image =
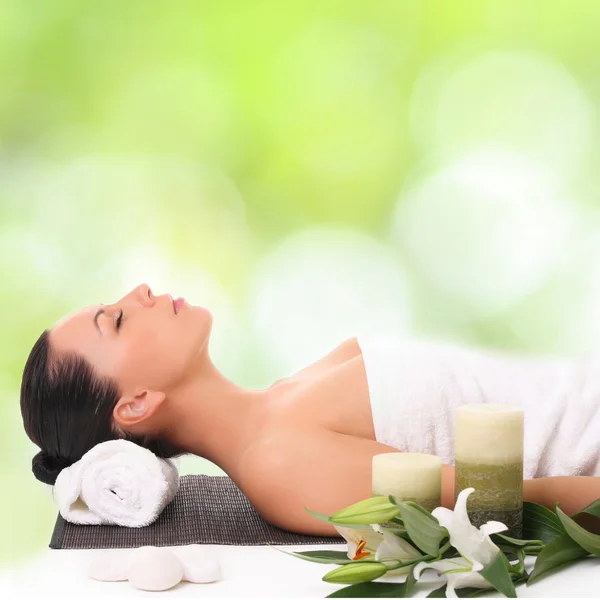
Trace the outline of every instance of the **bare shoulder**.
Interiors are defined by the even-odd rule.
[[[295,379],[303,379],[319,373],[328,368],[334,367],[351,359],[362,353],[356,337],[352,337],[345,340],[340,344],[334,348],[324,356],[296,373],[292,378]]]
[[[348,338],[334,348],[321,359],[318,362],[332,365],[349,360],[362,353],[356,336],[352,337]]]
[[[279,430],[267,434],[247,451],[239,465],[240,487],[261,516],[271,523],[284,529],[305,534],[332,536],[339,535],[333,526],[314,518],[306,509],[331,515],[344,507],[371,496],[372,457],[377,454],[397,451],[397,449],[371,440],[350,436],[319,428],[294,428],[287,426]]]

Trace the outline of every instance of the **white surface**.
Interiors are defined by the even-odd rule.
[[[214,583],[204,584],[181,583],[167,592],[145,592],[132,588],[128,582],[98,582],[87,577],[87,567],[93,556],[107,552],[127,552],[127,550],[47,550],[35,560],[0,574],[0,598],[24,597],[37,598],[60,597],[147,597],[161,593],[176,596],[215,598],[325,597],[343,586],[331,584],[321,581],[322,576],[336,566],[313,563],[284,554],[269,546],[234,546],[206,545],[216,553],[221,565],[223,580]],[[578,597],[598,598],[600,593],[600,559],[589,559],[566,569],[560,574],[551,575],[529,587],[519,586],[516,591],[519,597]],[[276,546],[288,552],[314,550],[342,550],[347,546],[340,544],[324,545]],[[438,585],[419,583],[416,596],[424,597]],[[380,581],[403,581],[403,576],[383,577]],[[435,581],[431,571],[425,575],[428,581]],[[503,597],[495,592],[489,592],[489,597]]]

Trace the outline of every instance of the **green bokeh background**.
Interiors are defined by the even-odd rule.
[[[112,302],[143,280],[157,293],[181,295],[214,311],[214,362],[236,383],[262,387],[319,357],[349,334],[382,329],[528,353],[577,353],[598,347],[600,282],[598,110],[600,106],[600,3],[593,1],[376,1],[145,1],[0,0],[0,414],[1,538],[0,564],[31,559],[47,546],[56,515],[50,490],[32,478],[29,462],[36,450],[22,431],[18,399],[22,367],[37,335],[65,314],[86,304]],[[218,467],[200,458],[185,458],[182,472],[222,473]]]

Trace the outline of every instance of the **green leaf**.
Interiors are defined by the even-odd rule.
[[[336,512],[335,515],[341,515],[354,514],[358,512],[363,512],[366,510],[378,510],[381,506],[388,508],[391,504],[388,498],[384,496],[371,496],[346,507]]]
[[[391,568],[388,570],[392,571],[396,569],[406,567],[411,565],[415,565],[420,562],[431,562],[439,559],[439,556],[425,555],[416,558],[403,561],[398,561],[399,565],[396,567]],[[389,560],[388,558],[384,560]]]
[[[412,568],[405,581],[401,583],[386,583],[368,582],[355,584],[337,591],[326,597],[359,597],[368,598],[385,597],[402,598],[411,597],[416,582]]]
[[[407,505],[408,505],[420,511],[420,512],[439,525],[439,523],[437,519],[426,509],[422,506],[414,502],[410,501],[407,501],[403,503]]]
[[[389,530],[393,532],[405,532],[406,530],[402,521],[400,525],[393,520],[388,520],[390,521],[385,521],[379,524],[380,526],[381,527]]]
[[[404,583],[405,587],[405,597],[412,597],[412,593],[415,585],[416,584],[416,580],[414,576],[414,566],[409,572],[406,579]]]
[[[532,546],[521,548],[499,542],[494,542],[497,547],[506,555],[509,560],[512,560],[518,558],[518,553],[522,550],[526,555],[530,555],[537,556],[542,550],[544,546]]]
[[[380,527],[388,532],[393,534],[409,542],[410,544],[411,540],[407,531],[404,527],[400,528],[396,527],[387,527],[380,523]]]
[[[564,527],[568,535],[584,549],[596,556],[600,556],[600,535],[594,534],[583,528],[567,515],[557,506],[556,508],[556,512]]]
[[[468,598],[480,596],[491,591],[489,588],[484,588],[467,587],[461,588],[455,590],[458,597],[464,597]]]
[[[393,533],[397,536],[403,539],[409,543],[415,548],[415,544],[412,540],[407,530],[405,529],[400,531],[398,530],[394,531]]]
[[[388,569],[385,565],[377,561],[353,561],[353,564],[347,564],[331,571],[324,576],[321,580],[331,583],[347,583],[351,584],[367,582],[374,580],[386,573]]]
[[[520,547],[532,545],[538,545],[543,544],[543,540],[530,540],[513,538],[500,533],[496,533],[491,536],[493,542],[496,537],[501,539],[510,544]]]
[[[530,539],[540,540],[547,544],[565,532],[564,528],[556,515],[550,510],[542,505],[530,502],[523,502],[523,537]]]
[[[484,594],[490,592],[490,588],[474,588],[459,588],[455,590],[458,597],[476,597]],[[431,592],[427,597],[430,598],[446,598],[446,592],[447,586],[446,584],[441,587]]]
[[[517,597],[515,588],[509,572],[510,565],[502,552],[498,552],[494,560],[485,566],[479,573],[498,591],[508,597],[513,598]]]
[[[585,550],[566,533],[564,533],[549,543],[538,556],[536,560],[535,566],[529,577],[528,585],[536,581],[543,575],[547,574],[552,570],[563,565],[569,564],[581,559],[590,553]]]
[[[441,542],[444,538],[448,537],[448,532],[445,528],[440,526],[430,513],[428,517],[420,510],[415,507],[414,503],[399,502],[398,506],[407,531],[412,541],[420,550],[426,554],[434,556],[438,555]]]
[[[589,505],[581,511],[578,512],[577,515],[584,513],[590,514],[600,518],[600,498]]]
[[[519,558],[517,552],[519,551],[514,548],[515,547],[509,546],[505,546],[502,544],[497,544],[497,546],[504,554],[509,561],[516,560]]]
[[[539,540],[523,540],[509,537],[498,533],[490,536],[492,542],[506,554],[517,555],[519,550],[522,549],[527,555],[535,555],[539,554],[545,545],[543,541]]]
[[[461,556],[457,549],[450,545],[449,540],[440,550],[438,556],[434,560],[438,560],[442,558],[455,558]]]
[[[364,559],[353,560],[348,558],[347,554],[343,552],[327,551],[288,552],[274,546],[270,543],[267,543],[267,545],[280,552],[311,562],[323,564],[337,564],[342,565],[364,561]]]
[[[459,588],[455,590],[458,597],[477,597],[490,592],[490,588],[482,588],[467,587],[463,588]],[[447,585],[444,585],[431,592],[427,597],[430,598],[446,598],[446,593]],[[514,584],[526,582],[526,575],[514,581]]]
[[[322,513],[316,512],[306,508],[305,509],[308,513],[320,520],[332,524],[339,524],[332,521],[330,517]],[[350,528],[362,529],[366,528],[364,524],[344,524],[344,526]]]
[[[323,564],[347,564],[355,562],[362,559],[353,560],[348,558],[347,552],[327,551],[306,551],[304,552],[295,552],[291,554],[313,562],[317,562]]]
[[[593,533],[600,533],[600,498],[572,516],[573,520],[587,530]]]
[[[366,582],[352,585],[346,587],[338,590],[327,596],[329,598],[398,598],[411,597],[406,592],[407,582],[397,583]]]
[[[509,571],[513,577],[515,575],[518,577],[522,577],[525,572],[524,562],[525,558],[525,552],[523,548],[520,548],[517,552],[518,563],[514,565],[510,565]]]
[[[376,524],[390,520],[399,514],[399,508],[395,505],[389,502],[388,498],[384,496],[375,496],[358,502],[337,512],[330,517],[330,522],[336,524],[360,524],[365,525]]]
[[[313,551],[308,551],[300,552],[296,553],[305,556],[333,560],[349,560],[346,552],[340,551],[318,550]]]
[[[525,583],[528,581],[530,575],[529,574],[526,569],[523,569],[523,574],[513,580],[515,587],[520,584]]]
[[[437,588],[428,594],[427,598],[447,598],[446,594],[447,584],[444,584],[444,585],[438,588]]]
[[[573,515],[573,519],[580,525],[581,525],[586,529],[595,533],[600,533],[600,498],[579,512]],[[590,522],[589,516],[593,516]]]

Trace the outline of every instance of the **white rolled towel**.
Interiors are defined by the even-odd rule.
[[[143,527],[155,521],[164,509],[173,499],[179,488],[179,474],[176,462],[172,459],[161,459],[148,450],[129,441],[120,439],[101,443],[92,448],[78,461],[58,474],[54,488],[54,497],[63,518],[67,521],[78,524],[106,524],[130,527]]]

